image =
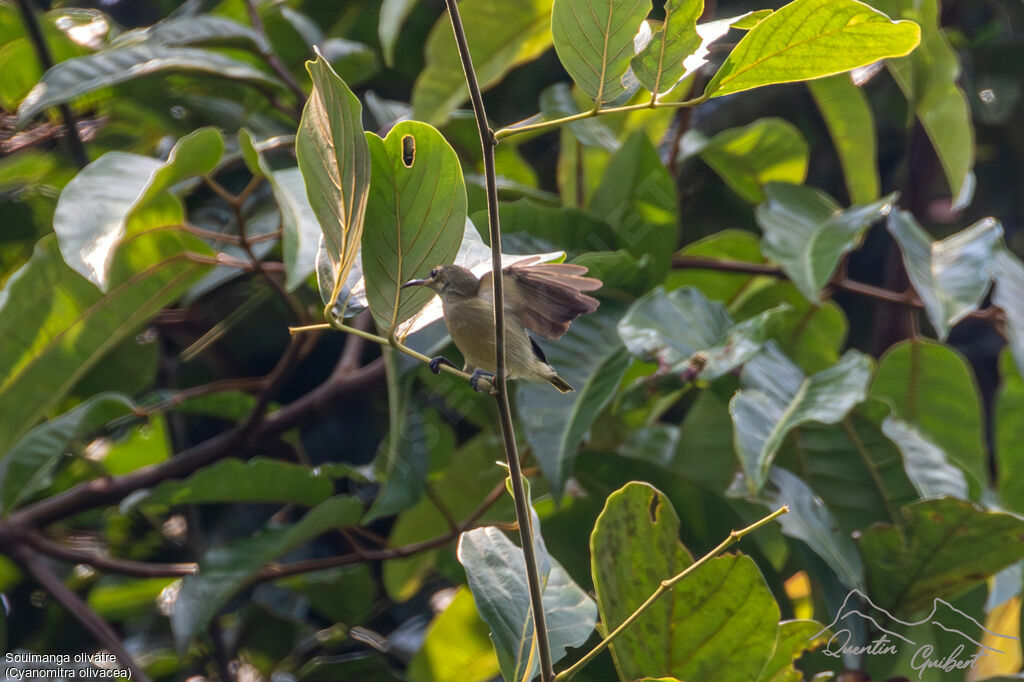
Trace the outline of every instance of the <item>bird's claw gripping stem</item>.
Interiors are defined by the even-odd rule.
[[[441,365],[446,365],[455,368],[454,364],[446,358],[442,356],[436,356],[429,361],[428,365],[432,373],[439,374],[441,370]]]
[[[469,382],[474,391],[479,392],[490,392],[479,389],[478,385],[481,378],[487,380],[493,387],[495,375],[494,373],[484,371],[480,369],[473,370],[473,372],[469,380]]]

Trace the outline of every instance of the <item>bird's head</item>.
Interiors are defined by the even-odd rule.
[[[404,284],[403,288],[413,286],[425,286],[433,290],[443,299],[447,300],[465,298],[471,298],[477,295],[479,280],[470,270],[457,265],[442,265],[432,269],[427,278],[410,280]]]

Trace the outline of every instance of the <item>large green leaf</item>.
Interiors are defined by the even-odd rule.
[[[854,83],[848,75],[841,74],[808,82],[809,89],[827,126],[843,170],[846,187],[852,204],[867,204],[879,198],[880,188],[877,153],[877,143],[874,119],[867,97],[862,89]]]
[[[626,92],[623,80],[634,54],[633,40],[651,7],[647,0],[555,0],[551,16],[551,31],[558,56],[566,70],[580,88],[599,105],[614,100]]]
[[[313,81],[313,90],[304,108],[296,139],[296,154],[310,204],[319,221],[324,239],[324,251],[333,266],[335,281],[329,303],[333,304],[341,284],[345,282],[359,252],[370,185],[371,161],[367,140],[362,127],[362,108],[360,102],[319,53],[316,60],[305,64]]]
[[[869,226],[889,213],[898,195],[894,193],[870,205],[853,207],[845,211],[826,194],[813,188],[796,185],[773,183],[763,187],[768,199],[756,208],[756,218],[763,231],[762,250],[766,256],[780,264],[793,283],[810,302],[821,302],[820,293],[835,271],[843,255],[855,248]]]
[[[175,300],[209,267],[186,259],[185,250],[201,254],[210,254],[202,241],[163,229],[128,241],[116,251],[110,270],[109,290],[104,294],[66,265],[60,254],[55,235],[40,239],[29,262],[10,277],[0,294],[0,416],[0,452],[4,452],[44,416],[104,354],[133,333],[165,305]]]
[[[730,401],[730,412],[733,417],[736,448],[749,492],[755,494],[765,483],[771,463],[786,435],[795,427],[810,421],[832,424],[838,422],[856,405],[865,400],[871,368],[871,359],[855,350],[847,351],[836,365],[808,377],[780,351],[774,343],[768,343],[760,354],[745,364],[741,380],[743,388]]]
[[[599,185],[590,199],[588,209],[592,214],[606,220],[618,236],[620,246],[638,258],[649,255],[658,273],[667,272],[678,238],[678,207],[675,183],[644,131],[639,130],[630,135],[610,160]]]
[[[905,469],[909,479],[917,490],[921,498],[948,497],[967,499],[968,493],[968,484],[962,470],[950,464],[942,450],[923,436],[914,426],[890,417],[885,420],[882,425],[883,433],[898,446],[903,457]]]
[[[870,596],[874,603],[899,615],[909,616],[929,608],[935,598],[954,598],[1000,570],[1024,558],[1024,520],[1009,514],[983,511],[970,502],[948,498],[921,501],[904,508],[904,523],[898,526],[878,525],[865,530],[858,540],[865,561]]]
[[[523,551],[495,526],[475,529],[464,533],[459,538],[458,558],[466,571],[467,579],[480,615],[489,626],[503,677],[507,680],[531,680],[539,671],[529,589],[527,583]],[[540,531],[540,520],[531,507],[533,537],[552,661],[556,662],[564,656],[568,648],[581,646],[590,636],[596,624],[597,606],[589,595],[575,583],[562,566],[548,553]]]
[[[36,55],[36,49],[31,38],[23,34],[20,16],[15,18],[18,29],[18,37],[0,43],[0,71],[4,76],[0,81],[0,105],[12,112],[43,76],[44,72]],[[53,60],[57,63],[89,54],[89,50],[70,39],[66,33],[56,28],[52,22],[43,19],[40,24]]]
[[[1000,359],[1000,365],[1002,384],[996,397],[994,423],[994,440],[998,477],[998,489],[1001,503],[1008,509],[1018,513],[1024,513],[1024,380],[1009,351],[1004,351]]]
[[[6,514],[23,500],[50,483],[57,464],[71,443],[100,429],[112,420],[132,413],[136,406],[125,396],[113,393],[103,393],[94,396],[66,413],[36,427],[15,444],[0,462],[0,513]]]
[[[828,506],[842,529],[847,532],[858,531],[876,522],[896,523],[900,521],[900,507],[919,498],[904,469],[901,454],[894,443],[882,433],[881,423],[891,413],[887,405],[869,399],[836,425],[805,424],[796,429],[785,442],[775,463],[795,473],[823,499],[828,500]]]
[[[856,0],[794,0],[759,22],[736,46],[706,88],[705,94],[715,97],[772,84],[814,79],[868,65],[885,58],[904,56],[917,46],[921,38],[921,27],[910,21],[894,21]]]
[[[652,36],[650,42],[632,58],[631,65],[634,74],[642,85],[656,95],[671,89],[686,72],[683,62],[685,58],[694,53],[701,44],[701,39],[696,30],[697,21],[704,9],[703,0],[668,0],[664,6],[665,17],[661,26]]]
[[[293,290],[302,284],[314,270],[318,244],[321,233],[320,225],[309,201],[301,171],[298,166],[274,171],[257,149],[253,137],[248,130],[242,129],[239,133],[239,145],[250,172],[257,176],[265,177],[269,182],[279,209],[281,218],[283,260],[286,271],[286,288]]]
[[[562,395],[546,383],[520,382],[516,392],[516,405],[524,436],[529,444],[545,478],[556,496],[560,496],[565,483],[572,471],[577,449],[590,427],[613,395],[628,365],[628,355],[621,346],[614,327],[622,309],[604,303],[597,313],[585,315],[575,321],[565,336],[557,342],[542,344],[548,361],[568,383],[577,389],[576,393]]]
[[[382,0],[378,24],[378,34],[385,63],[390,67],[394,66],[394,55],[396,43],[402,26],[418,0]]]
[[[498,661],[485,623],[481,620],[474,603],[472,595],[468,589],[460,587],[446,608],[428,626],[422,646],[410,662],[408,671],[409,679],[415,682],[486,682],[495,678],[499,673]]]
[[[290,503],[302,506],[314,506],[326,500],[333,491],[333,485],[329,478],[316,469],[281,461],[258,457],[246,462],[229,459],[204,467],[186,479],[165,481],[140,500],[141,507],[158,509],[182,504],[241,503]]]
[[[993,268],[993,275],[995,286],[992,298],[993,303],[1004,311],[1006,320],[1005,326],[1010,348],[1019,370],[1024,375],[1024,264],[1005,247],[997,251]]]
[[[550,30],[551,0],[520,0],[516,2],[493,2],[489,0],[464,0],[458,5],[478,81],[484,90],[495,84],[512,68],[535,58],[551,46]],[[425,51],[426,65],[414,84],[412,95],[413,115],[415,119],[439,125],[447,119],[452,110],[469,98],[449,16],[445,14],[440,17],[428,36]]]
[[[764,201],[763,185],[770,182],[780,182],[802,184],[806,177],[809,160],[809,148],[800,131],[792,124],[780,118],[763,118],[745,127],[726,129],[695,148],[707,164],[735,191],[744,199],[752,203]]]
[[[303,518],[293,525],[267,528],[256,535],[208,551],[199,564],[199,572],[184,578],[170,617],[171,627],[179,650],[184,649],[193,638],[205,629],[209,622],[235,593],[249,583],[257,571],[269,562],[279,558],[331,529],[356,525],[364,508],[357,499],[346,496],[336,496],[311,509]]]
[[[958,57],[940,27],[940,0],[871,0],[871,4],[890,16],[912,20],[921,27],[921,45],[907,57],[892,60],[887,63],[890,72],[914,109],[938,156],[948,182],[955,204],[966,205],[972,199],[974,180],[972,174],[975,153],[974,130],[971,120],[971,109],[966,95],[959,85],[961,69]]]
[[[723,680],[756,679],[775,647],[779,609],[752,559],[742,555],[730,555],[711,560],[660,598],[610,645],[621,679],[670,676],[680,679]],[[607,633],[619,625],[665,581],[679,574],[694,562],[689,552],[678,540],[680,521],[668,497],[647,483],[632,482],[609,496],[591,535],[592,570],[603,627]]]
[[[146,44],[105,50],[94,54],[69,59],[56,65],[45,73],[41,80],[24,99],[18,109],[18,125],[22,126],[39,113],[50,107],[69,102],[82,95],[152,74],[172,72],[183,72],[246,81],[272,88],[279,85],[278,81],[266,73],[244,62],[221,54],[198,48],[179,47],[156,44]]]
[[[766,328],[773,315],[783,312],[784,308],[773,308],[738,324],[734,322],[723,304],[708,300],[697,288],[685,287],[667,293],[660,287],[636,301],[619,322],[618,329],[621,339],[631,353],[646,361],[656,361],[662,371],[679,372],[686,369],[695,355],[699,355],[699,370],[695,376],[710,380],[728,373],[755,355],[767,338]]]
[[[460,163],[455,153],[441,134],[431,126],[417,121],[405,121],[394,126],[384,140],[372,134],[367,135],[372,163],[372,178],[362,241],[362,262],[370,308],[380,330],[390,331],[421,309],[434,295],[423,287],[402,288],[406,281],[427,275],[433,267],[453,261],[461,243],[466,219],[467,202]]]
[[[788,620],[779,623],[775,647],[772,657],[761,672],[758,682],[803,682],[805,676],[793,664],[796,659],[806,651],[813,650],[827,641],[828,632],[823,630],[820,623],[810,620]]]
[[[148,157],[121,152],[109,152],[90,164],[73,178],[62,191],[54,214],[54,227],[64,259],[72,268],[104,290],[108,284],[108,272],[116,247],[126,235],[152,228],[184,223],[184,211],[179,200],[173,197],[168,190],[185,179],[209,173],[220,160],[224,150],[223,138],[216,128],[202,128],[182,137],[175,145],[165,163]]]
[[[923,301],[926,313],[940,340],[945,340],[953,326],[979,306],[989,289],[992,269],[1003,231],[998,221],[987,218],[941,241],[933,241],[908,212],[900,210],[890,214],[887,226],[899,245],[906,271],[915,290]]]
[[[967,361],[947,346],[920,339],[902,342],[890,348],[880,360],[871,387],[871,397],[892,404],[894,416],[918,428],[924,436],[941,448],[952,461],[978,481],[984,484],[988,480],[982,423],[982,408],[977,386]]]
[[[772,467],[770,471],[771,486],[764,491],[763,498],[772,509],[785,505],[789,507],[789,512],[778,519],[784,534],[802,541],[832,569],[840,581],[849,588],[862,588],[864,583],[864,564],[849,533],[843,530],[835,519],[830,509],[801,478],[779,467]]]
[[[757,288],[752,281],[756,277],[745,273],[731,273],[711,268],[707,269],[693,268],[676,268],[665,278],[665,287],[669,290],[685,286],[692,286],[701,290],[709,299],[726,302],[731,302],[746,290]],[[724,260],[754,263],[764,263],[764,258],[761,252],[758,238],[751,232],[735,229],[726,229],[687,245],[677,255],[714,260]],[[767,282],[774,281],[766,278],[762,280]]]

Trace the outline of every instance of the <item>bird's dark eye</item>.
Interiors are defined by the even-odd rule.
[[[437,277],[440,271],[440,268],[435,268],[433,269],[432,269],[429,275],[432,278]]]

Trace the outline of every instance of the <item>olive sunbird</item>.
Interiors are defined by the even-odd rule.
[[[596,311],[599,301],[581,292],[595,290],[603,286],[600,280],[583,276],[587,271],[587,267],[570,264],[536,264],[539,256],[520,261],[504,268],[505,352],[508,378],[550,383],[563,394],[575,390],[557,375],[556,371],[547,361],[542,350],[527,330],[549,339],[558,339],[566,333],[571,322],[581,314]],[[464,371],[473,373],[470,382],[475,390],[481,377],[494,378],[495,365],[492,272],[478,278],[469,270],[457,265],[443,265],[433,269],[427,278],[408,281],[403,287],[422,285],[434,290],[442,301],[444,319],[452,340],[465,358]],[[445,357],[432,358],[430,365],[432,371],[439,372],[441,363],[452,365]]]

